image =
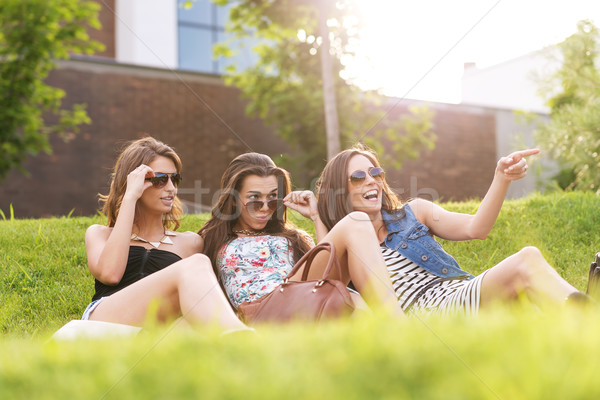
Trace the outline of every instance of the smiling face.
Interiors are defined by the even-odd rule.
[[[381,212],[382,198],[383,180],[375,178],[369,174],[370,170],[375,167],[371,161],[366,157],[362,155],[355,155],[349,160],[346,175],[348,177],[347,186],[349,201],[354,211],[361,211],[371,215],[375,215]],[[366,175],[365,179],[359,182],[350,182],[350,175],[357,171],[363,171]]]
[[[170,178],[164,187],[157,187],[151,186],[145,190],[138,203],[146,212],[158,212],[162,214],[169,213],[173,207],[177,190]],[[172,160],[166,157],[161,156],[157,156],[148,164],[155,174],[160,173],[167,173],[169,174],[178,172],[176,167]]]
[[[236,224],[236,229],[244,229],[256,231],[260,231],[264,229],[275,211],[268,208],[268,201],[277,199],[277,177],[273,175],[263,177],[256,175],[248,175],[243,180],[237,201],[237,206],[241,211]],[[248,203],[255,201],[262,201],[260,208],[256,210],[249,206],[245,207]]]

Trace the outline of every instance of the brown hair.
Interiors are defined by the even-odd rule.
[[[104,203],[101,211],[107,216],[107,226],[113,227],[116,221],[127,185],[127,175],[141,164],[149,164],[158,156],[166,157],[173,161],[176,168],[177,172],[181,172],[182,164],[180,158],[171,147],[151,137],[146,137],[130,142],[127,146],[120,154],[115,164],[111,178],[110,190],[108,195],[99,194],[100,203]],[[168,229],[176,230],[180,225],[183,213],[180,201],[176,195],[174,201],[171,211],[163,216],[163,225]],[[138,209],[136,204],[136,213],[134,221],[138,218]]]
[[[198,232],[204,239],[204,253],[209,257],[216,272],[217,253],[221,247],[238,236],[232,232],[240,213],[237,209],[237,199],[244,180],[247,176],[254,175],[261,177],[274,176],[283,181],[284,192],[276,194],[280,200],[291,191],[291,185],[289,175],[287,171],[276,166],[268,155],[256,153],[245,153],[232,160],[222,176],[220,192],[217,203],[212,210],[212,216]],[[281,219],[274,213],[264,229],[266,233],[287,237],[292,247],[296,262],[311,246],[312,240],[308,234],[298,229],[292,224],[287,221],[286,212],[284,211]]]
[[[347,186],[348,184],[348,165],[351,158],[357,155],[361,155],[369,159],[376,168],[381,166],[374,151],[363,145],[359,145],[343,151],[339,153],[327,163],[316,184],[317,194],[317,205],[320,218],[329,231],[334,225],[351,212],[353,211],[348,194]],[[391,189],[384,178],[383,184],[382,197],[382,209],[388,211],[396,210],[401,208],[402,204],[396,195]]]

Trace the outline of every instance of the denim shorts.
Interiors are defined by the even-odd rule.
[[[91,314],[100,303],[102,301],[106,298],[109,296],[107,296],[96,300],[92,301],[86,308],[82,316],[81,320],[89,320],[89,318]]]

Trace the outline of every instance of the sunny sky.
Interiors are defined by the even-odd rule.
[[[364,30],[361,54],[370,58],[370,63],[364,62],[357,63],[348,71],[358,77],[356,82],[365,88],[382,88],[385,95],[451,103],[460,103],[461,78],[465,62],[475,62],[478,67],[491,66],[560,42],[576,31],[576,23],[582,19],[590,19],[600,28],[600,0],[422,0],[416,1],[394,0],[359,0],[364,7],[364,14],[367,24]]]

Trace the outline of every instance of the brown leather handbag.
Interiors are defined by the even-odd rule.
[[[340,280],[327,279],[334,267],[341,277],[341,269],[335,253],[335,248],[330,242],[321,242],[309,251],[297,262],[281,284],[275,290],[255,301],[242,303],[238,308],[238,316],[247,323],[284,322],[292,320],[298,320],[318,322],[323,319],[349,315],[356,309],[349,290]],[[320,280],[312,281],[306,281],[312,263],[316,255],[323,250],[330,251],[328,263]],[[290,278],[301,268],[304,263],[305,265],[301,281],[291,281]]]

